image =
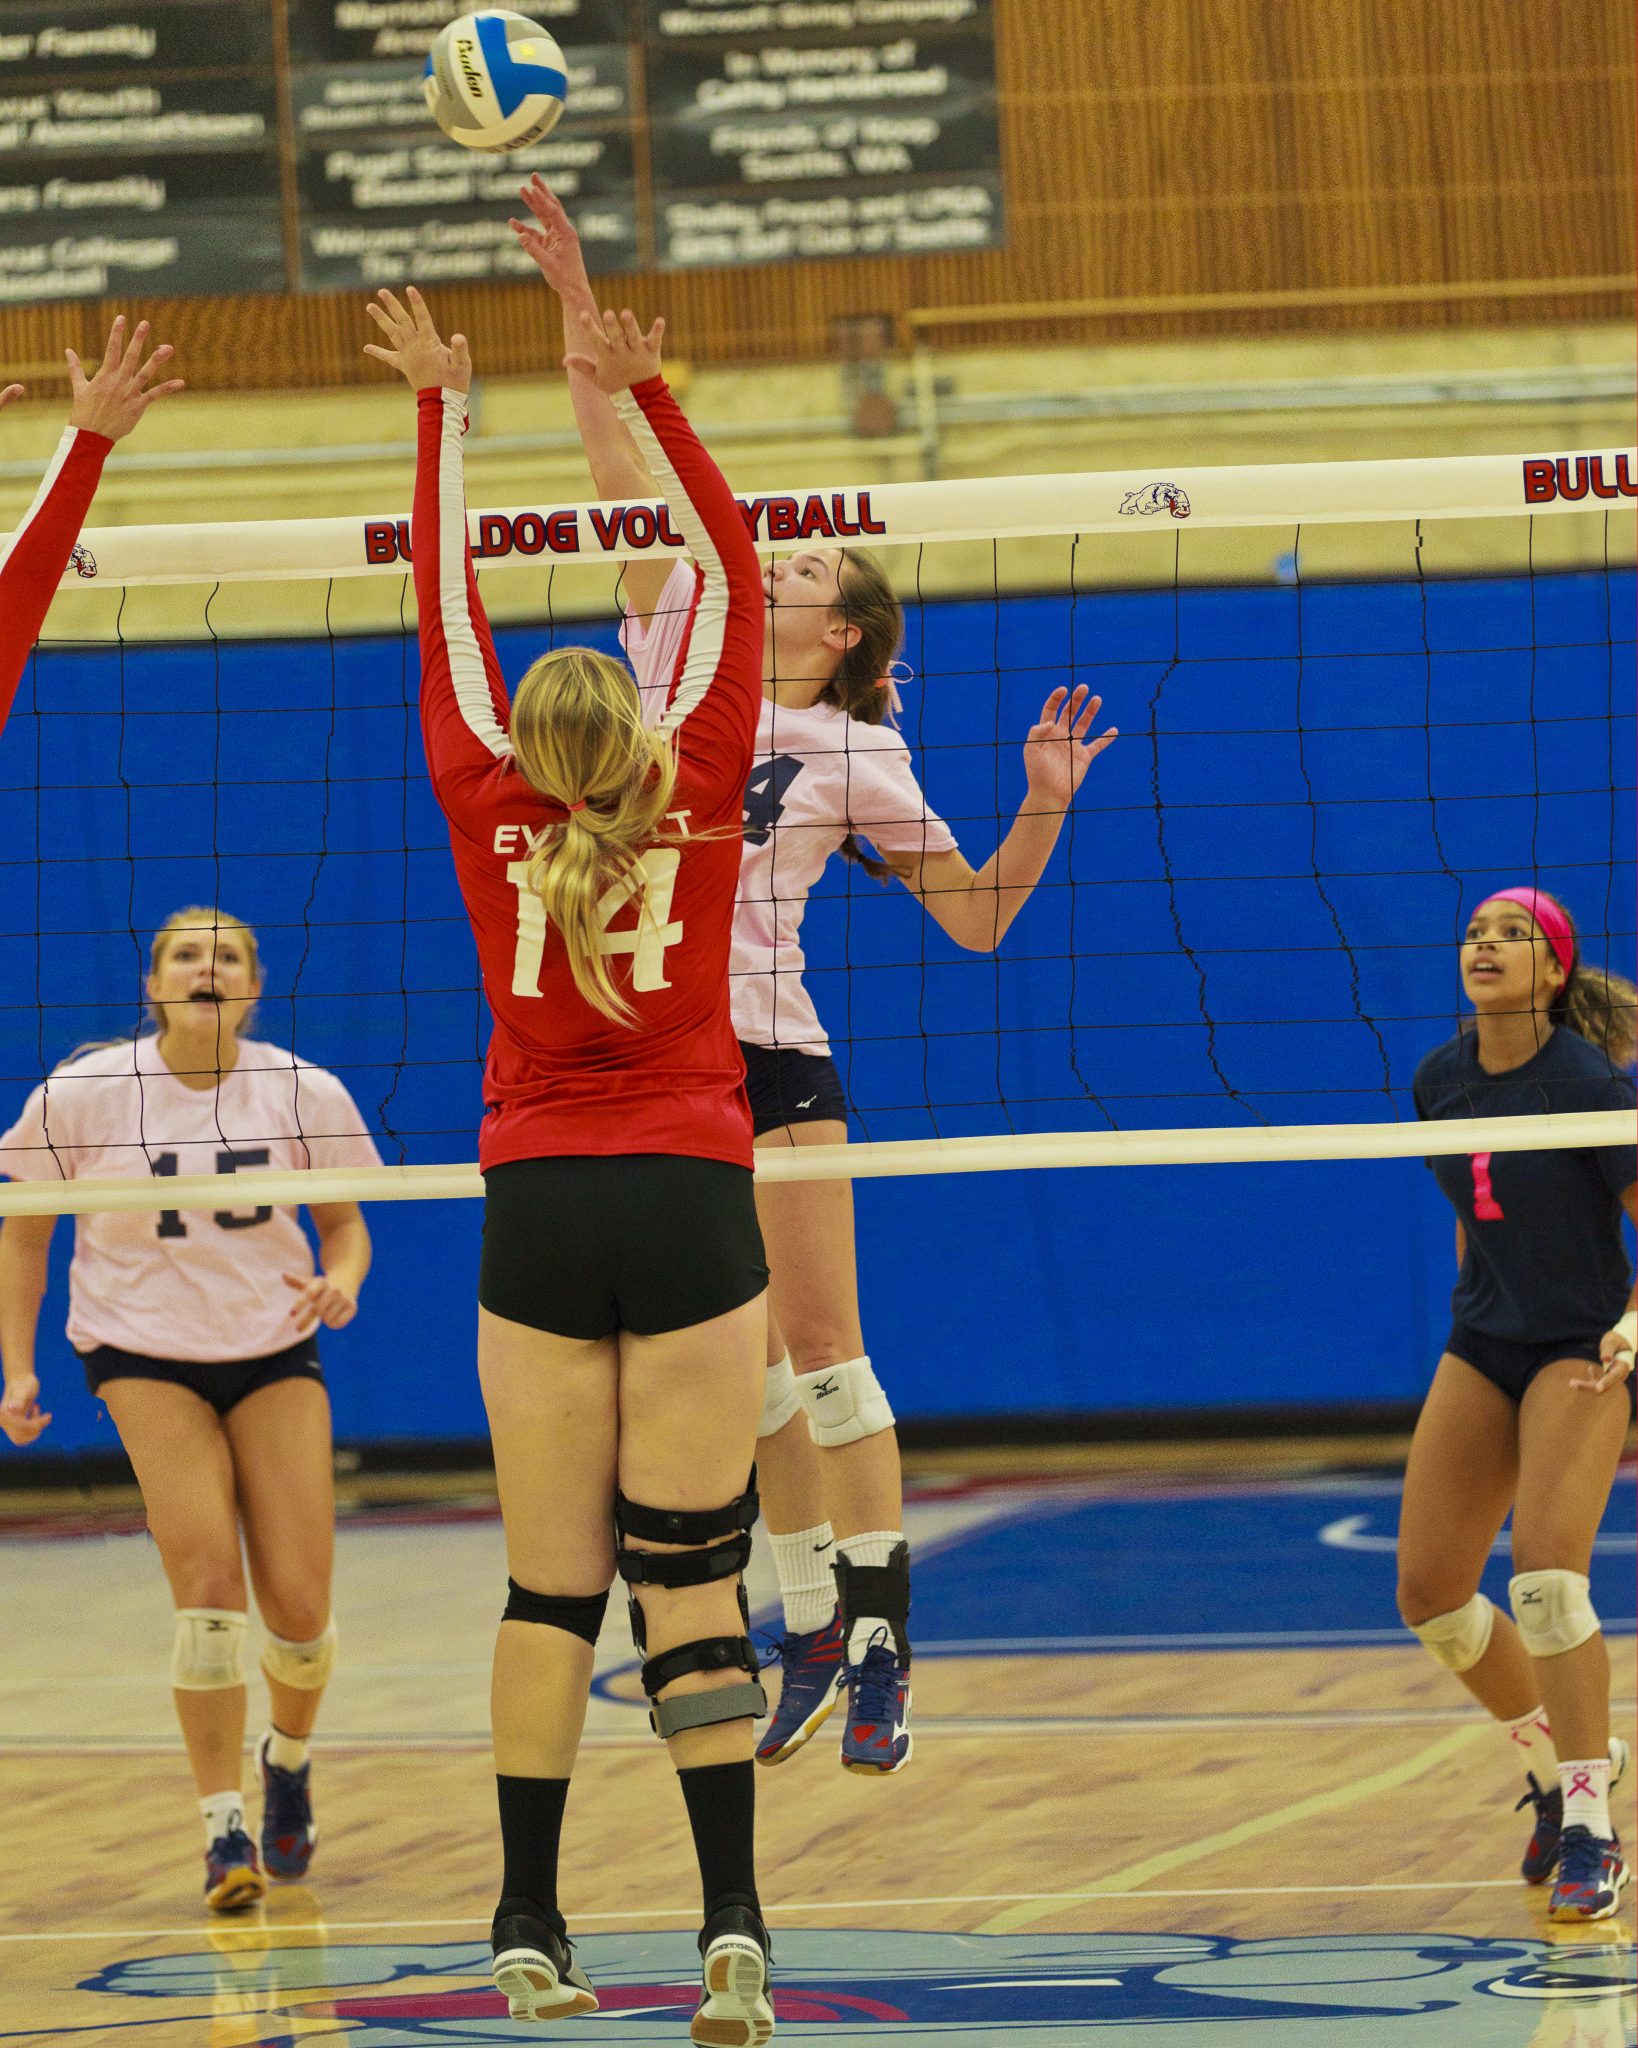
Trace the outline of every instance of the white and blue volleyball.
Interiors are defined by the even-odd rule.
[[[427,57],[423,85],[428,108],[440,128],[453,142],[478,151],[507,152],[533,145],[548,134],[561,116],[567,89],[565,60],[558,44],[546,30],[519,14],[499,9],[488,9],[457,17],[440,32]]]

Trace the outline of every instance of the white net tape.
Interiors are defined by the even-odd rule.
[[[1536,456],[1496,456],[1182,469],[1157,476],[1155,471],[1000,477],[772,493],[741,498],[759,545],[775,548],[828,539],[911,545],[1125,532],[1186,521],[1191,529],[1462,519],[1585,512],[1638,497],[1638,449]],[[64,587],[357,577],[402,574],[409,555],[407,518],[394,512],[376,517],[87,529],[81,544],[87,557],[65,574]],[[655,503],[634,500],[618,506],[536,505],[470,514],[471,539],[485,566],[539,567],[543,561],[598,561],[681,553],[680,541],[667,540]]]

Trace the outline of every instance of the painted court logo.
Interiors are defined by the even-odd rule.
[[[1128,493],[1118,509],[1121,515],[1151,516],[1162,510],[1167,511],[1173,519],[1182,520],[1190,517],[1191,507],[1189,497],[1182,487],[1172,482],[1160,481]]]
[[[1482,2015],[1493,1998],[1614,2018],[1619,2039],[1632,1955],[1626,1943],[1555,1950],[1543,1942],[1398,1935],[1248,1941],[1176,1934],[998,1936],[790,1930],[777,1933],[776,2018],[809,2039],[859,2039],[879,2048],[924,2048],[938,2040],[1027,2042],[1033,2048],[1081,2048],[1108,2027],[1123,2041],[1153,2031],[1156,2048],[1203,2040],[1207,2027],[1223,2026],[1224,2048],[1255,2042],[1262,2048],[1464,2048],[1493,2031]],[[217,1952],[130,1960],[82,1981],[79,1989],[129,2003],[112,2025],[164,2025],[166,2041],[207,2048],[231,2016],[233,2048],[283,2048],[319,2031],[354,2048],[419,2048],[419,2044],[488,2044],[512,2038],[503,2000],[489,1985],[487,1943],[275,1946],[281,1935],[246,1928],[219,1933]],[[606,2019],[629,2048],[673,2048],[698,1999],[692,1943],[685,1934],[590,1935],[578,1947]]]

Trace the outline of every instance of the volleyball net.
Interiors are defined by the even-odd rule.
[[[903,729],[927,797],[977,868],[1005,834],[1023,796],[1022,740],[1052,689],[1089,685],[1122,736],[1091,768],[1043,880],[994,955],[960,952],[903,889],[833,860],[802,925],[809,987],[843,1076],[859,1143],[770,1154],[761,1170],[790,1177],[1206,1160],[1407,1156],[1625,1140],[1616,1115],[1417,1125],[1409,1085],[1419,1057],[1459,1027],[1456,947],[1468,913],[1492,888],[1526,880],[1571,906],[1585,957],[1630,976],[1634,949],[1634,453],[1600,452],[1013,478],[760,494],[741,500],[760,549],[841,543],[878,550],[907,608]],[[7,1116],[79,1046],[143,1029],[150,936],[179,905],[213,903],[256,928],[265,976],[256,1035],[340,1075],[392,1165],[374,1171],[261,1176],[273,1201],[472,1195],[487,1015],[445,834],[421,761],[408,517],[87,530],[0,745],[0,1094]],[[621,563],[674,550],[657,507],[635,504],[474,510],[472,542],[507,678],[552,644],[615,645]],[[0,1185],[0,1213],[211,1205],[232,1194],[234,1176]]]

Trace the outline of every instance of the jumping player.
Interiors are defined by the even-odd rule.
[[[4,727],[23,669],[68,564],[113,444],[130,432],[153,402],[183,388],[182,379],[152,382],[174,353],[167,343],[142,360],[149,324],[140,321],[126,346],[124,315],[115,317],[101,366],[88,379],[74,350],[65,351],[73,395],[68,424],[36,496],[14,534],[0,545],[0,728]],[[0,392],[0,407],[23,395],[24,387],[13,383]]]
[[[336,1652],[331,1603],[333,1507],[330,1413],[313,1330],[351,1322],[370,1261],[370,1237],[356,1203],[314,1205],[319,1271],[294,1209],[257,1203],[251,1180],[243,1203],[229,1209],[95,1213],[76,1219],[68,1334],[130,1457],[176,1607],[171,1683],[206,1826],[206,1905],[218,1912],[251,1905],[265,1891],[265,1872],[292,1879],[305,1873],[315,1844],[308,1745]],[[0,1146],[0,1173],[29,1182],[380,1163],[356,1106],[338,1079],[285,1050],[244,1036],[262,987],[255,933],[229,914],[195,906],[170,916],[153,941],[147,992],[156,1032],[75,1055],[37,1088]],[[17,1445],[35,1442],[52,1418],[40,1408],[33,1353],[55,1217],[9,1216],[0,1230],[0,1428]],[[261,1658],[271,1718],[256,1751],[264,1796],[260,1860],[245,1827],[242,1785],[247,1607],[241,1535],[266,1636]]]
[[[570,1951],[557,1896],[558,1840],[611,1579],[624,1577],[652,1720],[677,1769],[701,1868],[703,1992],[691,2030],[695,2042],[753,2048],[774,2030],[754,1854],[753,1717],[765,1710],[741,1583],[756,1512],[753,1463],[765,1340],[767,1276],[752,1190],[751,1121],[728,1007],[728,961],[742,800],[760,700],[761,593],[755,555],[731,495],[660,376],[661,321],[645,337],[630,313],[585,319],[571,360],[613,400],[663,482],[670,509],[702,565],[700,603],[657,730],[645,729],[632,676],[610,656],[575,647],[540,656],[508,700],[469,558],[461,465],[471,361],[462,336],[445,346],[413,289],[407,309],[385,291],[371,310],[385,342],[369,351],[401,371],[418,396],[419,438],[412,536],[421,644],[423,737],[494,1015],[479,1152],[486,1193],[477,1344],[508,1548],[510,1588],[495,1652],[492,1711],[505,1875],[492,1933],[494,1979],[518,2019],[595,2010],[596,1997]]]
[[[1502,1725],[1523,1762],[1536,1819],[1522,1874],[1536,1885],[1558,1870],[1549,1908],[1555,1921],[1599,1920],[1615,1912],[1628,1873],[1609,1813],[1609,1787],[1627,1763],[1627,1745],[1609,1734],[1610,1660],[1589,1595],[1589,1560],[1632,1415],[1636,1315],[1620,1221],[1638,1211],[1632,1146],[1435,1157],[1430,1164],[1457,1213],[1455,1321],[1413,1437],[1400,1516],[1398,1605],[1406,1624]],[[1425,1056],[1413,1081],[1418,1115],[1430,1119],[1634,1109],[1634,986],[1584,961],[1570,914],[1547,892],[1518,886],[1492,894],[1472,914],[1460,952],[1461,982],[1474,1011],[1472,1027]],[[1510,1620],[1477,1591],[1481,1570],[1510,1507],[1513,1515]]]
[[[762,581],[766,612],[756,761],[742,808],[745,845],[731,965],[733,1017],[744,1055],[758,1147],[846,1143],[846,1102],[823,1029],[804,984],[800,929],[807,896],[835,851],[902,882],[960,947],[994,951],[1046,868],[1068,806],[1092,761],[1117,735],[1087,739],[1100,699],[1056,690],[1025,739],[1026,796],[1007,838],[981,870],[973,870],[919,788],[906,745],[892,722],[891,667],[903,640],[903,612],[883,570],[867,553],[819,546],[773,564]],[[758,1209],[771,1267],[769,1370],[759,1447],[763,1497],[786,1608],[781,1700],[757,1753],[768,1764],[796,1753],[847,1691],[843,1766],[868,1775],[894,1773],[910,1761],[909,1549],[902,1532],[902,1486],[893,1411],[866,1355],[859,1315],[851,1184],[830,1179],[758,1187]],[[659,696],[693,620],[698,576],[688,562],[627,564],[625,643],[646,698]],[[538,176],[520,192],[534,220],[511,225],[561,301],[567,333],[594,302],[576,234],[561,204]],[[570,376],[574,409],[598,491],[606,500],[658,495],[640,448],[590,380]]]

